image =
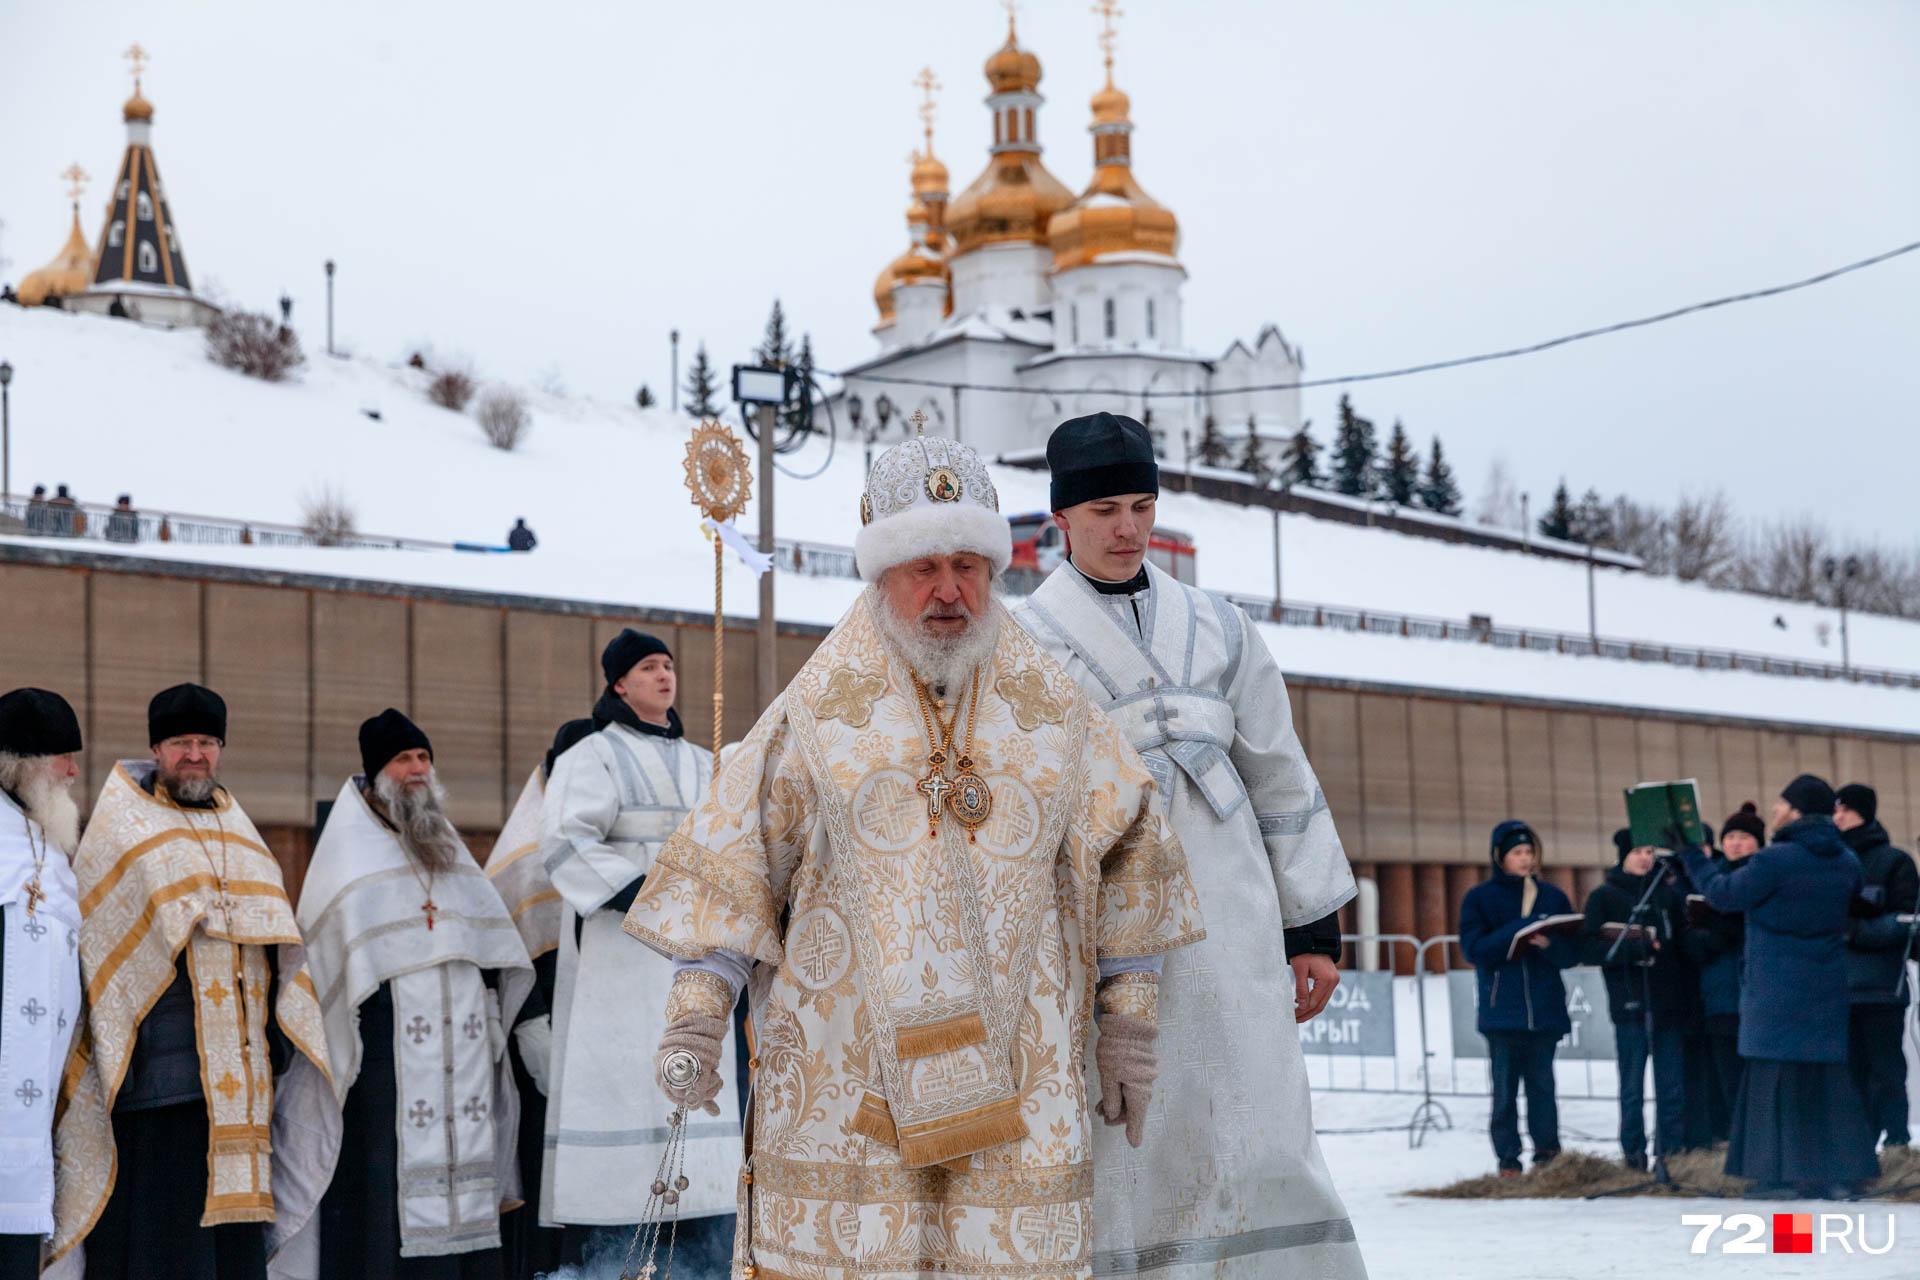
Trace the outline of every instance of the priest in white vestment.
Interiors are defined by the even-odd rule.
[[[276,1187],[281,1210],[270,1240],[274,1277],[355,1280],[494,1280],[502,1274],[500,1213],[520,1203],[516,1151],[518,1097],[507,1062],[507,1039],[533,982],[532,966],[509,912],[449,822],[427,735],[395,709],[364,722],[358,735],[364,772],[343,785],[314,852],[298,905],[304,947],[288,950],[294,972],[316,990],[324,1019],[326,1071],[298,1062],[284,1081],[274,1118]]]
[[[1357,1280],[1366,1274],[1352,1227],[1314,1138],[1310,1095],[1296,1024],[1320,1012],[1338,981],[1339,910],[1357,890],[1326,801],[1294,729],[1284,680],[1257,627],[1226,599],[1182,584],[1145,560],[1158,494],[1158,471],[1147,430],[1133,419],[1102,413],[1063,423],[1048,443],[1053,508],[1071,554],[1013,615],[1116,722],[1152,772],[1188,859],[1209,927],[1207,941],[1169,956],[1163,975],[1162,1053],[1183,1066],[1158,1092],[1141,1151],[1125,1150],[1108,1134],[1096,1135],[1096,1271],[1103,1276],[1147,1275],[1177,1279],[1304,1276]]]
[[[70,861],[78,845],[79,813],[71,792],[83,739],[73,708],[57,692],[23,687],[0,696],[0,997],[0,1205],[0,1276],[32,1277],[40,1271],[43,1242],[53,1234],[55,1169],[52,1135],[57,1084],[81,1015],[81,981],[77,954],[80,919],[77,885]]]
[[[687,740],[673,705],[678,687],[672,653],[658,638],[628,627],[606,644],[601,660],[606,686],[592,713],[597,729],[557,758],[543,805],[541,863],[561,899],[541,1222],[567,1226],[567,1260],[579,1261],[597,1228],[623,1229],[640,1222],[665,1141],[671,1108],[636,1064],[648,1061],[664,1027],[661,1013],[672,978],[671,965],[621,931],[622,919],[666,838],[707,794],[711,782],[713,754]],[[699,1116],[687,1129],[686,1191],[679,1200],[683,1247],[693,1235],[730,1237],[740,1139],[738,1092],[729,1082],[718,1117]]]
[[[863,496],[856,559],[869,586],[724,765],[713,794],[667,842],[626,919],[627,930],[679,961],[656,1065],[664,1092],[697,1119],[731,1078],[723,1040],[737,991],[751,984],[756,1057],[749,1178],[743,1175],[735,1273],[812,1280],[895,1280],[963,1276],[1045,1280],[1092,1275],[1093,1114],[1137,1142],[1156,1083],[1155,1025],[1161,957],[1204,936],[1197,902],[1152,779],[1116,728],[991,598],[1012,548],[993,484],[975,451],[948,439],[917,436],[877,460]],[[1096,1015],[1104,1028],[1097,1060],[1087,1042]]]

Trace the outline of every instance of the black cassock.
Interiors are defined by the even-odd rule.
[[[509,1049],[514,1079],[522,1103],[517,1148],[524,1205],[502,1217],[502,1236],[507,1280],[526,1280],[558,1269],[562,1263],[562,1230],[540,1226],[538,1220],[545,1147],[544,1133],[547,1101],[521,1059],[518,1038],[512,1038]],[[536,981],[520,1023],[550,1011],[559,953],[551,949],[533,961]]]
[[[184,952],[177,962],[176,977],[139,1026],[126,1077],[116,1098],[112,1118],[118,1165],[112,1193],[97,1223],[84,1240],[86,1280],[263,1280],[266,1275],[265,1223],[233,1223],[208,1228],[200,1226],[207,1192],[208,1119],[202,1084],[191,987]],[[276,1072],[285,1066],[290,1048],[269,1018],[270,1052]],[[269,990],[269,1009],[277,991],[277,980]]]
[[[384,981],[359,1007],[362,1065],[344,1103],[342,1141],[333,1177],[319,1207],[320,1280],[508,1280],[503,1248],[427,1257],[401,1258],[398,1187],[400,1159],[391,984]],[[497,974],[490,970],[483,974],[489,988],[496,986]]]

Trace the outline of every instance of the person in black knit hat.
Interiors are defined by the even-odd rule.
[[[1849,1065],[1877,1141],[1883,1133],[1888,1146],[1906,1146],[1909,1141],[1906,1065],[1902,1037],[1910,995],[1906,964],[1916,930],[1898,919],[1901,914],[1914,914],[1920,895],[1920,876],[1910,855],[1893,845],[1877,814],[1877,793],[1867,785],[1852,782],[1837,792],[1834,821],[1844,840],[1861,861],[1865,885],[1862,895],[1871,914],[1850,920],[1847,941],[1850,1011]]]
[[[1733,1115],[1725,1171],[1756,1182],[1758,1194],[1841,1197],[1879,1173],[1864,1110],[1847,1068],[1848,1005],[1839,998],[1848,978],[1844,944],[1852,902],[1864,883],[1859,862],[1832,821],[1836,797],[1830,785],[1814,775],[1799,775],[1784,787],[1773,809],[1773,841],[1734,871],[1715,862],[1703,848],[1684,848],[1687,871],[1711,909],[1745,914],[1746,984],[1741,995],[1739,1044],[1745,1068]]]
[[[1696,970],[1710,1071],[1702,1090],[1703,1099],[1690,1099],[1695,1108],[1704,1100],[1710,1137],[1716,1142],[1728,1140],[1733,1105],[1743,1072],[1738,1046],[1745,926],[1741,913],[1715,911],[1699,902],[1682,940]],[[1725,821],[1720,831],[1719,849],[1711,855],[1716,866],[1728,871],[1740,866],[1766,843],[1766,830],[1754,803],[1749,800]]]
[[[1620,1135],[1624,1164],[1633,1169],[1647,1168],[1644,1092],[1646,1069],[1650,1058],[1654,1075],[1660,1152],[1669,1155],[1688,1146],[1685,1125],[1687,1115],[1685,1037],[1696,1007],[1693,972],[1686,962],[1679,939],[1684,929],[1684,891],[1675,886],[1673,872],[1655,865],[1655,847],[1634,847],[1629,829],[1615,832],[1616,866],[1586,898],[1581,962],[1602,967],[1614,1029],[1620,1084]],[[1615,948],[1614,937],[1603,926],[1625,924],[1651,882],[1658,880],[1639,923],[1651,931],[1649,937],[1628,939]],[[1647,1029],[1651,1009],[1651,1040]]]

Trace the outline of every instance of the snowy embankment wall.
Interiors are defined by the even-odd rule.
[[[681,482],[687,420],[664,411],[525,390],[534,421],[528,440],[512,454],[490,448],[472,419],[426,400],[427,373],[365,359],[334,359],[314,350],[290,383],[261,384],[210,365],[198,333],[157,331],[106,319],[0,307],[0,350],[17,368],[12,390],[14,489],[63,483],[89,502],[131,491],[136,507],[299,524],[303,498],[329,486],[346,498],[363,533],[498,544],[515,518],[524,516],[541,541],[531,556],[140,543],[133,555],[520,596],[700,611],[711,609],[712,557]],[[1920,691],[1509,650],[1454,642],[1266,625],[1261,629],[1286,671],[1323,679],[1920,734]],[[1284,594],[1293,601],[1456,619],[1487,614],[1497,625],[1585,633],[1589,622],[1586,566],[1288,515],[1281,520]],[[1598,632],[1611,637],[1838,662],[1833,611],[1604,568],[1595,574]],[[1268,512],[1172,492],[1163,495],[1161,521],[1194,536],[1201,586],[1257,596],[1273,594],[1272,519]],[[775,502],[780,537],[847,546],[856,529],[864,450],[844,440],[818,477],[781,480]],[[1850,620],[1851,660],[1866,667],[1920,668],[1920,623],[1856,614]],[[781,575],[777,603],[783,621],[831,624],[859,590],[853,581]],[[1041,510],[1047,505],[1044,473],[995,467],[1003,511]],[[752,614],[755,580],[731,561],[725,577],[731,615]],[[783,461],[799,473],[819,469],[826,446],[812,445]],[[738,522],[757,530],[752,508]]]

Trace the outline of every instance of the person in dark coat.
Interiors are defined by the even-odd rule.
[[[538,543],[534,533],[526,523],[524,517],[516,518],[514,526],[510,529],[507,541],[509,549],[514,552],[530,552]]]
[[[1691,920],[1682,940],[1696,971],[1711,1070],[1704,1099],[1689,1094],[1690,1109],[1705,1109],[1712,1141],[1728,1141],[1733,1106],[1743,1072],[1738,1047],[1745,928],[1743,914],[1716,911],[1699,903],[1698,918]],[[1748,801],[1722,825],[1719,850],[1711,856],[1715,866],[1730,872],[1744,864],[1765,843],[1765,829],[1754,802]]]
[[[1733,873],[1716,865],[1702,848],[1685,848],[1686,869],[1712,909],[1746,913],[1746,962],[1738,1046],[1745,1064],[1724,1171],[1756,1182],[1758,1194],[1789,1192],[1805,1197],[1844,1196],[1879,1170],[1861,1101],[1846,1067],[1848,1038],[1846,937],[1851,904],[1864,883],[1860,864],[1831,820],[1836,800],[1831,785],[1812,775],[1801,775],[1788,784],[1774,806],[1774,841]]]
[[[1670,868],[1655,866],[1655,847],[1633,847],[1629,829],[1615,832],[1616,866],[1586,898],[1581,962],[1602,967],[1614,1029],[1619,1076],[1620,1135],[1624,1164],[1633,1169],[1647,1168],[1644,1087],[1649,1056],[1653,1065],[1660,1153],[1669,1154],[1687,1148],[1684,1038],[1695,1011],[1694,976],[1683,955],[1680,940],[1684,927],[1684,893]],[[1631,936],[1614,946],[1618,932],[1608,933],[1603,926],[1627,923],[1650,883],[1654,886],[1645,911],[1633,922],[1648,931],[1646,936]]]
[[[1539,932],[1526,939],[1509,960],[1508,953],[1520,928],[1546,917],[1571,914],[1571,903],[1562,889],[1538,878],[1541,842],[1525,822],[1509,820],[1494,827],[1491,838],[1492,876],[1466,893],[1460,907],[1460,948],[1476,969],[1478,989],[1477,1028],[1489,1043],[1493,1097],[1489,1130],[1502,1177],[1516,1176],[1520,1170],[1518,1090],[1524,1083],[1527,1099],[1527,1124],[1536,1167],[1559,1155],[1560,1146],[1553,1066],[1555,1044],[1572,1029],[1561,971],[1577,962],[1578,949],[1564,933]]]
[[[1912,925],[1899,922],[1898,915],[1915,913],[1920,894],[1920,874],[1909,854],[1893,846],[1877,815],[1877,793],[1865,784],[1853,783],[1839,789],[1834,823],[1861,863],[1866,886],[1862,895],[1873,914],[1850,921],[1847,942],[1850,1013],[1849,1065],[1877,1142],[1882,1133],[1888,1146],[1906,1146],[1909,1141],[1906,1065],[1902,1036],[1910,996],[1906,963],[1915,932]]]
[[[109,515],[106,523],[105,536],[107,540],[126,543],[137,542],[139,535],[138,513],[132,508],[130,494],[123,494],[118,497],[115,507]]]
[[[30,535],[47,534],[50,530],[50,519],[49,502],[46,496],[46,488],[44,484],[35,484],[27,505],[25,519],[25,532]]]

